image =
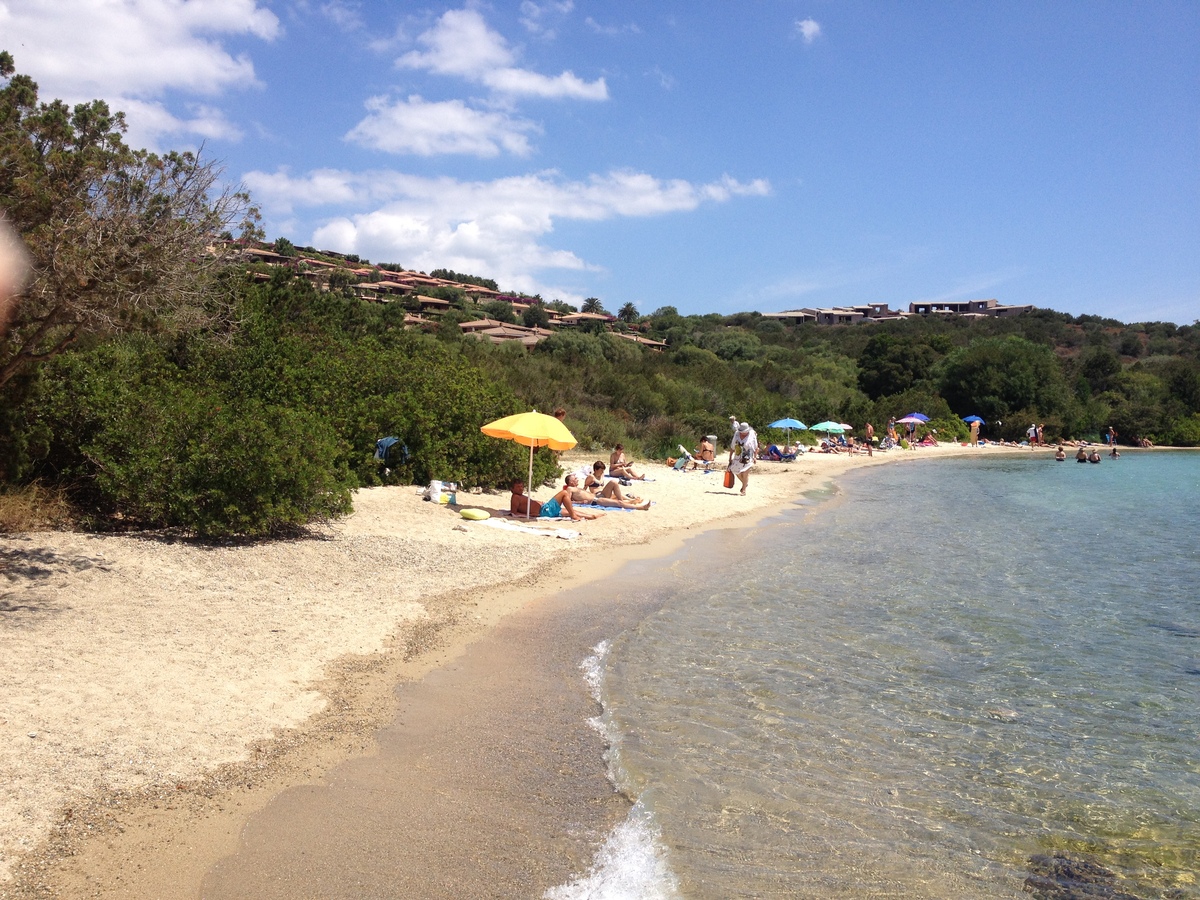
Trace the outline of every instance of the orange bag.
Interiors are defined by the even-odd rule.
[[[734,485],[735,477],[731,470],[726,470],[724,474],[724,488],[732,488]]]

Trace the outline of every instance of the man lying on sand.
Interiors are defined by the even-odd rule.
[[[571,494],[572,490],[571,483],[578,484],[577,477],[573,474],[567,476],[567,485],[561,489],[549,500],[544,503],[535,500],[525,494],[526,486],[522,479],[514,479],[511,485],[510,514],[515,517],[546,518],[555,518],[566,515],[574,521],[598,519],[605,513],[589,513],[576,511],[573,506]]]
[[[565,515],[574,521],[599,519],[604,516],[604,512],[584,512],[576,510],[573,505],[572,495],[578,488],[578,477],[573,473],[566,476],[566,484],[552,498],[542,505],[540,517],[553,518]]]

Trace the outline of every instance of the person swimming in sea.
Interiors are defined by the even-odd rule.
[[[1064,461],[1066,458],[1066,453],[1064,447],[1060,444],[1057,449],[1055,455],[1055,461]]]
[[[1088,456],[1088,462],[1091,463],[1098,464],[1102,461],[1098,450],[1093,449]]]

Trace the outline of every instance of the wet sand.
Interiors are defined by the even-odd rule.
[[[605,777],[601,737],[585,722],[600,711],[587,689],[578,666],[596,644],[637,614],[642,605],[605,599],[587,591],[568,591],[514,614],[461,658],[414,684],[400,686],[398,719],[377,734],[379,752],[338,765],[323,785],[287,790],[249,820],[238,853],[219,862],[205,878],[201,895],[212,900],[245,898],[397,898],[536,897],[588,868],[595,847],[629,809]]]

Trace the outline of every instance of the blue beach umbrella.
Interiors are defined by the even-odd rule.
[[[908,419],[917,419],[923,422],[929,422],[929,417],[923,413],[917,412],[913,412],[908,414],[903,418]]]
[[[807,426],[802,422],[793,418],[784,418],[771,423],[768,427],[773,428],[779,428],[801,430],[807,430]]]
[[[784,418],[771,423],[767,426],[770,428],[782,428],[786,430],[785,444],[790,445],[790,431],[794,429],[797,430],[807,430],[807,426],[802,422],[793,418]]]
[[[980,417],[976,415],[972,415],[964,418],[963,417],[963,421],[969,423],[973,422],[977,422],[982,425],[987,423]]]

